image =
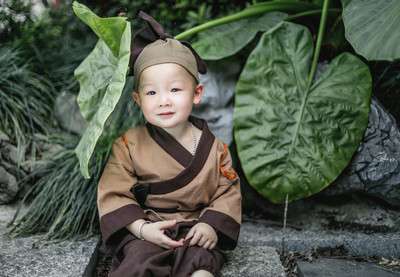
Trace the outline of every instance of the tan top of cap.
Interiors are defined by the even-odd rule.
[[[134,79],[135,89],[137,92],[139,79],[141,73],[144,69],[153,65],[164,63],[175,63],[180,65],[187,69],[190,74],[195,78],[197,82],[200,82],[199,79],[196,60],[193,54],[190,49],[177,40],[168,38],[164,40],[160,39],[146,46],[140,54],[135,62],[134,67]]]

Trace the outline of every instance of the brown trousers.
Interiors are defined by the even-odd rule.
[[[184,246],[173,249],[168,249],[162,248],[150,242],[140,240],[132,235],[127,235],[121,243],[113,260],[109,276],[112,277],[148,276],[161,277],[167,276],[178,277],[186,277],[191,275],[194,271],[203,269],[209,271],[215,276],[220,276],[220,270],[224,261],[223,256],[215,250],[208,250],[198,246],[188,246],[190,240],[185,241]],[[171,228],[165,230],[165,234],[174,240],[178,240],[185,237],[189,230],[197,222],[185,222],[179,223]]]

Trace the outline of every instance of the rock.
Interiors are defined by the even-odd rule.
[[[17,147],[9,143],[3,143],[0,150],[2,154],[2,158],[11,163],[17,165],[19,161],[18,156],[18,152]]]
[[[204,93],[201,102],[193,107],[193,115],[194,115],[207,120],[209,128],[218,139],[230,145],[233,141],[233,102],[236,86],[237,77],[240,71],[239,63],[235,58],[230,58],[225,60],[216,62],[207,61],[207,66],[208,72],[204,75],[200,74],[200,80],[204,85]]]
[[[373,256],[384,257],[400,258],[400,235],[398,231],[386,233],[376,233],[368,234],[356,231],[356,232],[328,230],[318,229],[320,230],[313,230],[309,228],[298,230],[287,227],[285,241],[285,252],[312,253],[319,249],[334,248],[341,247],[346,251],[348,256],[360,256],[369,257]],[[274,248],[281,252],[282,246],[282,228],[267,227],[262,224],[256,224],[246,223],[242,225],[239,241],[239,246],[254,247],[265,246],[269,246]]]
[[[395,277],[399,275],[384,268],[364,262],[358,262],[354,260],[346,260],[322,258],[315,260],[311,263],[304,261],[297,261],[298,270],[299,272],[299,277],[317,277],[321,276],[328,277],[334,277],[338,276],[343,277]]]
[[[81,276],[90,277],[96,264],[97,256],[97,247],[99,243],[99,237],[95,237],[81,241],[65,241],[58,243],[53,242],[45,243],[39,234],[34,236],[17,238],[15,239],[0,238],[0,259],[2,264],[0,268],[0,276],[42,276],[53,277],[66,276]]]
[[[18,192],[18,187],[16,178],[12,175],[7,172],[3,167],[0,167],[0,204],[5,204],[10,202],[14,199]]]
[[[0,146],[3,141],[5,142],[9,142],[10,139],[9,138],[7,135],[8,134],[3,133],[0,129]]]
[[[224,277],[234,277],[238,276],[245,277],[285,277],[285,272],[276,249],[267,246],[249,247],[244,247],[238,246],[235,250],[226,252],[226,261],[221,271],[221,275]]]
[[[325,189],[322,193],[328,196],[334,196],[352,193],[361,193],[379,198],[396,207],[400,207],[400,133],[395,120],[381,105],[377,100],[371,99],[371,108],[368,126],[358,149],[347,168],[341,174],[338,179]]]
[[[82,116],[80,112],[79,107],[76,100],[77,96],[74,94],[68,92],[64,92],[56,99],[55,108],[54,107],[56,117],[62,127],[67,130],[78,134],[82,134],[87,127],[87,122]]]
[[[0,160],[0,166],[4,168],[8,173],[14,176],[18,180],[26,176],[26,174],[24,170],[22,170],[15,165],[13,164],[11,164],[3,160]],[[22,168],[22,163],[21,166]]]

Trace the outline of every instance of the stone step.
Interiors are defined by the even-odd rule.
[[[347,251],[347,255],[352,256],[371,256],[400,258],[400,234],[397,230],[392,232],[380,233],[363,233],[358,231],[353,232],[338,230],[333,231],[325,230],[315,230],[308,228],[297,230],[287,228],[285,239],[285,251],[290,251],[302,253],[310,253],[314,251],[318,248],[325,248],[329,247],[333,248],[341,246]],[[279,228],[267,227],[261,224],[245,223],[241,229],[239,241],[239,246],[269,246],[274,248],[281,252],[282,244],[282,230]]]
[[[311,263],[306,261],[297,261],[297,265],[298,269],[299,277],[317,277],[321,276],[328,277],[334,277],[338,276],[343,277],[396,277],[400,276],[400,273],[392,272],[385,268],[381,267],[365,262],[359,262],[352,260],[335,259],[327,258],[324,258],[315,260]]]
[[[65,241],[58,243],[43,241],[43,237],[39,235],[29,236],[30,237],[13,238],[13,239],[5,237],[0,238],[0,276],[5,277],[44,276],[48,277],[77,276],[91,277],[94,269],[97,263],[97,250],[99,241],[99,237],[93,237],[89,239],[81,241]]]
[[[59,277],[68,276],[92,276],[95,267],[97,262],[98,248],[101,238],[97,236],[83,241],[66,241],[58,243],[50,242],[43,242],[41,234],[22,238],[8,238],[4,236],[0,236],[0,276],[43,276],[50,277],[55,276]],[[237,248],[233,251],[223,252],[228,260],[221,271],[223,277],[242,276],[284,277],[285,273],[278,254],[281,250],[282,229],[273,227],[268,227],[264,225],[245,222],[242,227]],[[309,253],[319,247],[333,247],[342,246],[348,251],[348,255],[359,255],[400,258],[400,233],[376,233],[368,234],[357,232],[353,233],[341,231],[330,232],[310,229],[296,230],[288,228],[286,232],[285,245],[286,251]],[[0,207],[0,234],[5,232],[5,224],[11,220],[12,216],[4,215],[8,208]]]
[[[244,277],[285,277],[285,272],[279,257],[279,255],[275,248],[267,246],[247,247],[239,246],[234,250],[226,253],[227,260],[221,271],[221,275],[224,277],[235,277],[239,276]]]
[[[11,239],[2,237],[0,240],[0,264],[1,262],[0,276],[6,277],[25,276],[36,276],[57,277],[78,276],[91,277],[96,266],[97,260],[98,247],[100,240],[98,236],[82,241],[66,241],[58,243],[45,242],[41,241],[42,237],[38,235],[28,237]],[[224,252],[227,260],[221,272],[223,277],[243,276],[244,277],[284,277],[285,273],[281,263],[276,249],[268,246],[246,247],[239,246],[233,251],[228,251]]]

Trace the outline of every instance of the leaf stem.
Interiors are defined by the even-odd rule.
[[[325,27],[327,18],[329,0],[324,0],[324,2],[321,17],[320,22],[315,49],[315,51],[308,81],[308,90],[311,86],[312,82],[315,72],[321,48],[323,37]]]
[[[289,196],[290,195],[286,194],[285,206],[284,211],[284,218],[282,234],[281,245],[282,243],[282,249],[281,251],[282,255],[285,255],[285,247],[286,229],[287,218],[288,204],[288,200]]]
[[[207,22],[187,30],[175,36],[175,39],[179,40],[185,37],[192,35],[209,28],[235,21],[245,18],[262,14],[269,12],[275,11],[290,12],[296,12],[314,10],[318,8],[318,6],[305,2],[301,2],[283,1],[281,2],[266,2],[255,4],[237,13],[231,15]]]
[[[318,9],[316,10],[312,10],[295,14],[291,15],[290,15],[285,19],[289,21],[292,20],[299,18],[313,15],[318,14],[320,14],[322,11],[322,9]],[[341,13],[342,11],[342,9],[336,8],[330,8],[329,10],[328,8],[328,13]]]

